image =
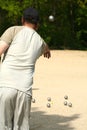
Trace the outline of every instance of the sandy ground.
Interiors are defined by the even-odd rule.
[[[51,51],[52,58],[48,60],[42,57],[39,59],[36,65],[36,70],[34,78],[33,94],[33,98],[35,98],[36,102],[32,103],[31,114],[31,120],[30,124],[31,128],[30,130],[87,130],[87,82],[87,51],[67,51],[69,50],[63,51],[58,50],[56,51]],[[65,100],[66,101],[67,101],[67,104],[72,103],[72,107],[67,106],[69,105],[64,105]],[[47,107],[47,103],[48,103],[52,104],[50,108]],[[66,100],[63,96],[67,95],[68,99]],[[51,101],[46,100],[49,97],[51,97]]]

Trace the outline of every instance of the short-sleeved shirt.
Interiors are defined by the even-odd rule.
[[[17,89],[26,93],[30,95],[32,95],[31,91],[30,91],[32,87],[33,81],[33,75],[35,67],[35,64],[38,58],[42,55],[44,47],[45,47],[46,43],[44,41],[36,31],[26,26],[15,26],[8,28],[1,37],[0,39],[10,45],[9,46],[8,50],[5,53],[5,55],[3,61],[1,65],[0,76],[0,87],[8,87],[12,88]]]

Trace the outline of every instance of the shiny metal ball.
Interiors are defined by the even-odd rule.
[[[32,99],[32,103],[35,103],[36,101],[33,97]]]
[[[66,94],[64,97],[67,101],[68,97]]]
[[[64,101],[64,105],[67,106],[67,101]]]
[[[70,101],[68,104],[69,107],[72,107],[72,103]]]
[[[49,16],[49,21],[52,22],[54,22],[54,16],[52,15]]]
[[[51,106],[51,104],[49,103],[47,103],[47,107],[50,108]]]
[[[48,97],[47,100],[50,101],[51,101],[51,97]]]

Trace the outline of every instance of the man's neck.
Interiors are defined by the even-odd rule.
[[[33,29],[36,30],[36,25],[33,25],[35,24],[25,22],[23,25]]]

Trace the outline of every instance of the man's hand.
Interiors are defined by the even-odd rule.
[[[46,45],[44,49],[44,57],[49,59],[51,56],[51,54],[48,46]]]

